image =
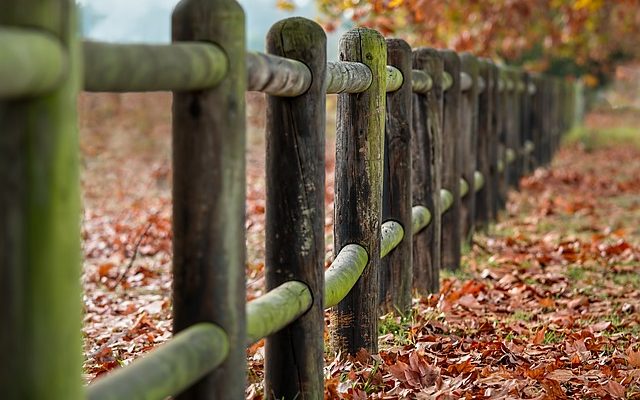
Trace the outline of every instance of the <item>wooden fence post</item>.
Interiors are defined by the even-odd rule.
[[[405,41],[397,39],[387,39],[387,63],[399,69],[403,76],[403,84],[398,90],[388,93],[386,100],[385,145],[384,153],[385,159],[383,193],[383,220],[395,220],[403,227],[404,237],[395,249],[382,260],[380,273],[381,303],[384,312],[396,309],[403,313],[411,308],[412,271],[412,244],[411,223],[412,219],[411,168],[411,117],[412,113],[411,48]]]
[[[321,399],[324,392],[324,353],[323,349],[324,315],[323,303],[324,285],[324,196],[325,174],[325,106],[326,36],[319,24],[304,18],[291,18],[276,22],[267,35],[267,51],[272,54],[300,61],[306,64],[314,78],[310,88],[302,95],[293,98],[268,96],[267,109],[267,140],[266,269],[266,287],[270,290],[290,280],[299,280],[309,286],[314,304],[305,314],[285,328],[267,338],[265,364],[265,397],[271,399]]]
[[[506,100],[507,102],[506,107],[507,129],[505,141],[508,159],[505,167],[507,183],[508,188],[515,187],[517,190],[519,178],[520,148],[521,148],[520,137],[520,112],[521,106],[518,93],[519,73],[512,67],[508,67],[505,72],[506,77],[508,84]],[[514,156],[515,157],[511,162],[510,158]]]
[[[441,234],[441,205],[440,198],[442,154],[442,125],[443,105],[442,88],[443,62],[442,57],[437,50],[422,48],[413,51],[413,68],[424,71],[432,77],[433,81],[432,89],[425,94],[413,93],[412,124],[413,204],[427,207],[431,212],[431,222],[427,227],[413,237],[413,261],[414,267],[413,286],[422,293],[436,293],[439,289],[440,248]]]
[[[531,75],[524,70],[521,74],[520,96],[522,108],[521,111],[521,145],[522,157],[520,177],[524,176],[532,171],[532,150],[529,145],[532,143],[532,99],[528,89],[531,79]]]
[[[479,192],[475,193],[475,222],[485,230],[488,223],[492,217],[491,194],[491,164],[490,153],[491,137],[493,133],[493,107],[492,78],[489,61],[484,60],[480,60],[478,75],[484,82],[483,90],[478,94],[478,120],[477,143],[476,149],[477,157],[477,169],[482,175],[484,179],[484,185]]]
[[[76,22],[75,2],[70,0],[25,0],[3,2],[0,14],[0,25],[33,29],[49,34],[58,40],[65,50],[67,68],[57,87],[45,95],[0,102],[0,119],[2,127],[0,138],[0,252],[2,259],[0,263],[0,324],[0,352],[5,357],[0,373],[2,397],[8,399],[36,399],[73,400],[83,398],[80,374],[82,362],[81,341],[81,302],[80,271],[81,267],[79,151],[76,106],[76,96],[81,84],[81,55]]]
[[[442,94],[443,98],[441,175],[442,179],[441,188],[449,191],[452,195],[453,201],[449,209],[442,215],[441,228],[441,267],[456,271],[460,267],[461,251],[461,239],[459,225],[461,212],[460,183],[462,164],[462,136],[460,132],[460,121],[461,111],[460,107],[461,93],[459,79],[454,79],[452,86]],[[459,77],[461,68],[460,58],[454,51],[443,50],[438,53],[443,60],[443,69],[453,77]]]
[[[530,95],[531,107],[531,140],[535,146],[531,156],[532,169],[535,170],[541,163],[541,151],[542,147],[541,142],[543,127],[542,111],[544,103],[542,101],[541,96],[542,92],[541,88],[540,77],[537,73],[530,75],[530,83],[527,89]]]
[[[490,113],[490,129],[488,137],[488,145],[489,175],[486,179],[487,197],[487,206],[490,211],[489,218],[493,221],[497,220],[499,211],[498,203],[499,193],[499,182],[500,172],[498,171],[499,165],[499,160],[498,156],[499,152],[499,133],[501,128],[500,111],[499,73],[498,68],[493,62],[487,60],[487,74],[488,78],[485,89],[490,99],[488,100],[491,104]]]
[[[361,347],[372,353],[377,353],[377,331],[379,284],[382,192],[386,82],[386,45],[383,37],[376,31],[365,28],[358,28],[345,33],[340,42],[340,61],[360,62],[368,66],[372,74],[372,83],[366,91],[356,94],[340,94],[338,98],[337,132],[336,139],[334,249],[336,255],[346,244],[355,243],[362,245],[367,251],[369,261],[361,277],[346,297],[338,305],[332,314],[332,341],[336,349],[346,353],[355,354]]]
[[[198,322],[213,322],[224,329],[229,339],[229,355],[223,364],[176,398],[181,399],[239,399],[244,397],[246,368],[245,349],[246,344],[245,229],[245,102],[246,78],[244,12],[235,0],[184,0],[177,5],[172,17],[172,41],[207,41],[217,43],[226,54],[229,62],[227,76],[213,89],[186,92],[174,92],[173,107],[173,295],[174,334]]]
[[[498,114],[497,135],[498,139],[497,154],[499,169],[497,176],[498,188],[497,204],[499,209],[504,209],[506,205],[506,200],[508,188],[506,179],[508,166],[506,158],[507,140],[507,135],[509,131],[508,117],[509,113],[508,102],[509,104],[509,92],[507,88],[508,77],[504,67],[498,67],[498,99],[497,106]]]
[[[474,231],[475,213],[475,207],[474,176],[476,169],[478,122],[478,92],[477,88],[478,66],[477,58],[468,53],[464,53],[460,56],[461,62],[461,70],[470,76],[472,83],[470,88],[466,91],[462,93],[461,110],[461,121],[460,132],[462,136],[462,163],[461,176],[467,183],[469,187],[468,194],[462,198],[461,205],[460,223],[461,237],[464,242],[470,243]],[[455,79],[460,79],[458,75]]]

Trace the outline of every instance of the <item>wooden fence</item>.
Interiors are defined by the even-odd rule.
[[[385,39],[376,31],[359,27],[344,34],[340,46],[340,62],[326,62],[326,34],[315,22],[295,17],[276,23],[267,36],[267,54],[245,52],[244,11],[232,0],[183,0],[172,13],[173,43],[169,45],[133,45],[81,42],[77,37],[74,0],[14,0],[4,2],[0,14],[0,243],[1,354],[5,357],[0,378],[4,399],[161,399],[174,394],[179,399],[239,399],[245,395],[245,345],[266,337],[265,393],[271,398],[322,399],[324,309],[332,308],[332,348],[350,354],[361,348],[377,352],[377,319],[381,312],[395,308],[403,312],[410,307],[412,288],[424,293],[438,291],[439,268],[459,268],[461,244],[497,217],[509,187],[517,187],[520,176],[550,161],[562,133],[569,128],[574,112],[575,86],[558,78],[531,74],[469,55],[427,48],[411,49],[403,40]],[[81,379],[80,196],[76,95],[81,88],[90,91],[173,91],[173,312],[175,337],[146,356],[82,389]],[[266,281],[268,294],[245,303],[245,90],[256,90],[268,93],[267,134]],[[334,246],[336,257],[330,268],[324,271],[325,94],[338,92]]]

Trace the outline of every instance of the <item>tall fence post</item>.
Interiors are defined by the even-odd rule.
[[[0,102],[0,118],[2,129],[0,136],[0,227],[0,300],[3,304],[0,308],[0,352],[6,357],[0,370],[0,384],[3,399],[34,399],[73,400],[83,398],[80,374],[82,362],[81,342],[80,231],[80,200],[79,151],[76,106],[76,96],[81,84],[81,57],[76,20],[75,2],[71,0],[24,0],[3,2],[0,14],[0,25],[33,29],[50,34],[65,48],[67,68],[57,87],[45,95]]]
[[[507,80],[506,110],[507,128],[505,142],[507,148],[505,169],[508,188],[518,188],[519,175],[520,151],[521,146],[520,139],[520,112],[521,106],[518,91],[518,86],[520,81],[518,72],[512,67],[507,67],[505,71],[505,76]]]
[[[484,179],[484,186],[475,195],[475,222],[484,229],[493,216],[491,204],[491,148],[491,137],[493,134],[493,99],[493,78],[491,72],[491,64],[486,60],[479,60],[479,65],[478,76],[484,82],[484,86],[478,96],[478,120],[477,143],[476,149],[477,155],[477,169],[482,175]]]
[[[462,166],[462,137],[460,129],[461,108],[460,110],[461,94],[459,79],[454,79],[452,85],[443,94],[442,149],[442,182],[441,187],[451,193],[453,202],[447,211],[443,213],[441,223],[441,267],[456,271],[460,267],[461,253],[461,239],[459,225],[461,212],[460,181]],[[443,60],[443,70],[453,77],[459,77],[461,69],[460,58],[456,52],[442,49],[439,53]]]
[[[521,112],[521,144],[522,158],[520,176],[521,177],[532,171],[532,153],[533,149],[529,146],[533,143],[532,138],[532,98],[528,90],[531,79],[531,75],[524,70],[521,75],[521,84],[519,89],[522,107]]]
[[[174,92],[173,107],[173,297],[174,334],[198,322],[213,322],[225,330],[229,339],[229,355],[223,364],[176,398],[181,399],[238,399],[244,397],[246,368],[245,349],[246,344],[245,229],[245,99],[246,81],[244,12],[235,0],[184,0],[177,5],[172,18],[172,41],[204,41],[216,43],[226,53],[229,65],[227,76],[213,89],[185,92]]]
[[[340,61],[360,62],[368,66],[372,74],[372,82],[368,89],[359,94],[340,94],[338,98],[337,133],[336,139],[334,249],[336,254],[347,244],[354,243],[362,245],[368,252],[368,264],[359,280],[346,297],[338,305],[332,314],[332,340],[335,348],[345,353],[355,354],[361,347],[372,353],[377,353],[377,330],[379,283],[382,191],[386,84],[386,45],[383,37],[376,31],[365,28],[358,28],[345,33],[340,42]]]
[[[504,209],[506,204],[506,200],[508,188],[507,183],[507,175],[508,165],[506,157],[507,149],[507,137],[509,130],[509,123],[508,121],[510,109],[508,105],[510,101],[508,86],[507,82],[509,81],[504,67],[498,67],[498,100],[497,104],[498,114],[497,134],[498,138],[497,155],[499,169],[497,176],[498,185],[497,198],[497,204],[499,209]]]
[[[412,113],[411,48],[405,41],[398,39],[387,39],[387,63],[399,69],[403,76],[402,86],[397,90],[387,94],[386,105],[384,164],[383,205],[383,220],[395,220],[403,227],[404,233],[403,239],[394,250],[382,260],[380,274],[381,304],[384,311],[398,310],[403,313],[410,309],[413,271],[412,262],[412,243],[411,224],[412,218],[411,175],[411,117]]]
[[[439,289],[440,250],[441,230],[441,204],[440,199],[442,158],[441,151],[442,147],[443,63],[442,57],[437,50],[424,48],[420,48],[413,51],[413,68],[424,71],[432,77],[433,83],[432,89],[425,94],[414,93],[413,98],[412,139],[413,189],[413,204],[425,206],[431,211],[431,222],[427,227],[415,235],[413,239],[413,263],[414,267],[413,286],[422,293],[436,293]]]
[[[541,154],[542,144],[541,140],[543,128],[542,110],[544,105],[542,101],[541,79],[538,74],[530,74],[530,82],[527,89],[531,98],[531,139],[535,146],[531,155],[532,170],[541,165]]]
[[[500,83],[499,69],[492,61],[488,61],[488,67],[490,79],[487,85],[487,89],[491,98],[492,107],[491,108],[491,130],[488,145],[488,155],[490,166],[487,188],[490,192],[489,209],[491,210],[490,215],[491,220],[497,220],[499,211],[499,185],[501,172],[499,170],[500,166],[499,149],[499,136],[501,128],[501,118]]]
[[[477,59],[469,53],[463,53],[460,58],[461,60],[461,70],[470,76],[472,83],[469,89],[462,93],[461,110],[461,122],[460,133],[462,136],[462,164],[461,175],[468,185],[468,194],[462,198],[460,220],[461,239],[466,243],[470,243],[474,231],[475,211],[474,177],[476,169],[478,117],[478,92],[477,87],[478,65]],[[460,79],[457,75],[456,79]]]
[[[276,22],[267,35],[267,51],[272,54],[300,61],[307,65],[313,78],[311,86],[304,94],[293,98],[267,96],[267,142],[266,268],[266,287],[270,290],[290,280],[299,280],[309,286],[314,304],[305,314],[283,329],[267,338],[265,364],[265,394],[268,399],[321,399],[324,391],[323,371],[324,363],[323,341],[324,323],[323,295],[324,291],[324,254],[325,119],[326,36],[319,24],[304,18],[291,18]]]

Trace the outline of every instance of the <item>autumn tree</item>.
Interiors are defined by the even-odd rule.
[[[618,62],[638,56],[636,39],[640,30],[640,0],[393,0],[317,0],[322,20],[328,30],[344,25],[356,24],[373,27],[388,35],[400,36],[406,39],[414,46],[426,45],[471,52],[481,56],[487,56],[524,67],[530,70],[573,75],[586,75],[595,82],[603,80],[613,72],[613,68]],[[286,5],[289,1],[279,0],[280,5]]]

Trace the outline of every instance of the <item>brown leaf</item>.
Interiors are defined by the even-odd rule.
[[[612,396],[616,398],[624,398],[626,393],[626,391],[625,387],[620,384],[612,379],[611,378],[604,386],[605,390]]]

